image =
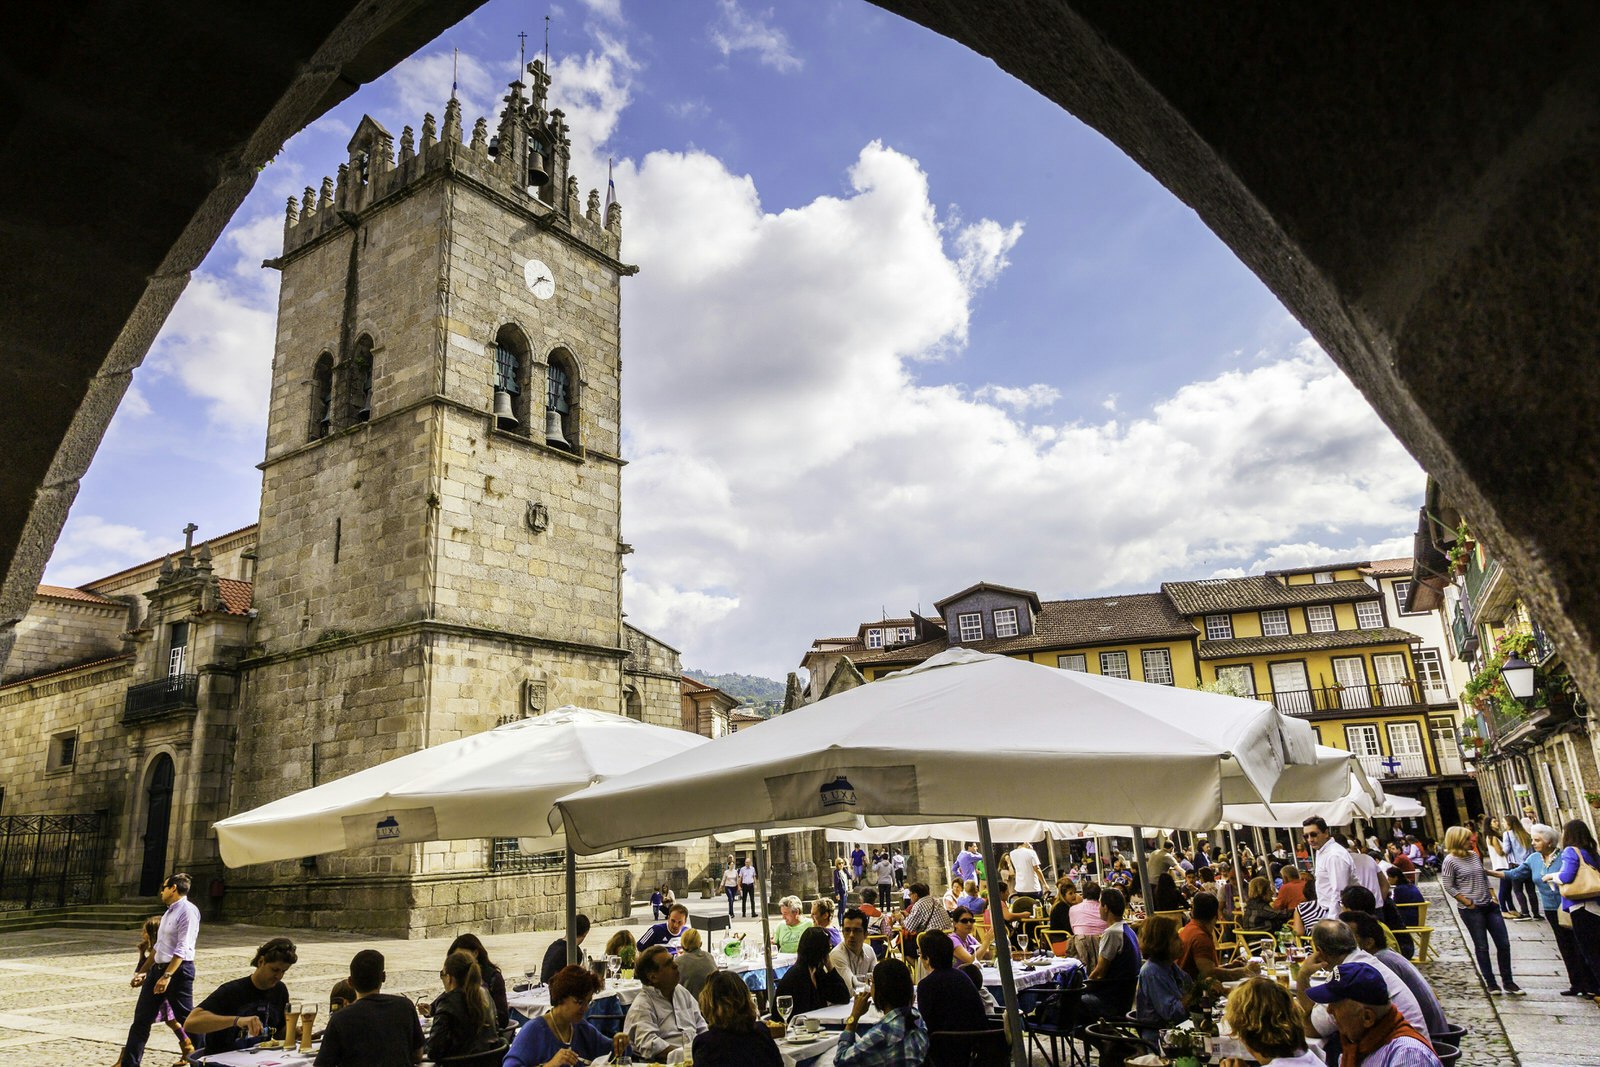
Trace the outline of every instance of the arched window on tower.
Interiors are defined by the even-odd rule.
[[[363,335],[357,342],[353,353],[347,363],[345,376],[347,416],[346,425],[353,425],[368,421],[371,415],[373,372],[373,342],[369,336]]]
[[[558,349],[550,354],[547,365],[545,409],[545,439],[547,443],[560,448],[576,451],[579,446],[578,393],[578,379],[575,362],[566,350]]]
[[[493,407],[496,428],[526,436],[530,433],[528,383],[530,363],[528,347],[522,333],[515,326],[505,325],[499,330],[493,347],[494,365],[494,384]]]
[[[325,351],[316,361],[312,378],[309,440],[316,440],[327,436],[332,429],[333,401],[333,356]]]

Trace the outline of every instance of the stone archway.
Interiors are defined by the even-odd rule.
[[[1578,2],[1461,11],[1446,6],[1159,6],[1068,0],[1046,5],[1028,0],[879,0],[875,2],[980,52],[1107,136],[1192,208],[1306,325],[1462,510],[1515,578],[1586,691],[1600,693],[1600,557],[1590,546],[1600,510],[1600,298],[1600,63],[1600,6]],[[0,163],[20,195],[0,204],[0,292],[0,332],[7,340],[0,432],[10,451],[0,478],[0,659],[26,609],[82,476],[131,376],[172,304],[265,163],[291,133],[478,6],[478,0],[378,0],[362,4],[306,5],[231,22],[214,6],[180,2],[118,13],[102,5],[28,10],[27,50],[15,74],[21,90]],[[124,108],[79,107],[86,70],[119,89]],[[88,145],[96,160],[137,160],[140,181],[115,181],[83,160]],[[168,54],[180,43],[191,57],[180,92],[171,92]],[[950,121],[973,121],[952,93]]]

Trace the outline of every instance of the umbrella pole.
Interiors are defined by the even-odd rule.
[[[1245,890],[1237,836],[1234,826],[1230,823],[1228,829],[1234,874],[1234,901],[1236,908],[1245,897]],[[1230,914],[1223,917],[1230,920],[1234,917]]]
[[[1014,1067],[1027,1067],[1027,1051],[1020,1018],[1010,950],[1006,933],[1006,924],[999,914],[991,914],[991,925],[994,933],[995,953],[1000,975]],[[1000,903],[998,865],[993,860],[993,845],[988,817],[979,817],[977,821],[982,852],[986,859],[985,874],[990,899],[997,909]]]
[[[1062,876],[1062,872],[1057,869],[1053,835],[1047,833],[1046,838],[1047,858],[1049,866],[1052,872],[1052,877],[1058,880]],[[1045,889],[1052,889],[1048,885]]]
[[[1145,904],[1146,914],[1154,914],[1154,887],[1148,884],[1148,868],[1144,842],[1144,827],[1134,825],[1132,839],[1136,865],[1135,880]]]
[[[565,850],[566,921],[565,926],[567,965],[576,965],[579,961],[579,947],[577,942],[576,873],[575,853],[569,844]]]
[[[762,938],[765,966],[766,993],[769,1010],[775,992],[776,980],[772,959],[769,911],[767,904],[766,858],[762,834],[757,829],[754,833],[754,842],[756,877],[756,893],[761,921]]]

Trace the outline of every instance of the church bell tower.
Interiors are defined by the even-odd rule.
[[[458,100],[395,139],[379,122],[363,117],[336,175],[288,202],[264,474],[255,596],[259,616],[246,668],[232,810],[240,811],[397,756],[566,703],[624,711],[626,643],[621,614],[619,282],[636,269],[620,261],[621,207],[579,194],[563,113],[547,108],[548,73],[537,60],[508,92],[495,130],[482,117],[465,133]],[[401,908],[412,933],[447,924],[443,876],[490,866],[486,843],[383,845],[316,858],[315,879],[301,862],[247,869],[246,912],[263,921],[292,920],[311,904],[316,878],[339,877],[374,911]]]

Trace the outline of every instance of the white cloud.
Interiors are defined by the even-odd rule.
[[[1023,387],[1009,387],[993,385],[985,385],[974,392],[974,399],[987,400],[1019,412],[1032,408],[1047,408],[1061,397],[1060,389],[1046,384],[1037,383]]]
[[[1102,400],[1100,405],[1103,410],[1114,413],[1118,410],[1118,403],[1120,394],[1112,393]]]
[[[100,516],[72,514],[69,518],[56,545],[45,576],[47,584],[76,587],[161,555],[164,550],[163,542],[138,527],[108,522]]]
[[[462,106],[463,139],[469,136],[476,117],[489,117],[497,113],[506,85],[517,72],[509,65],[499,74],[491,74],[489,61],[464,51],[458,56],[448,48],[434,53],[413,55],[394,69],[388,77],[396,97],[392,117],[420,132],[423,114],[434,114],[442,132],[444,109],[451,96],[452,78],[457,85],[456,94]],[[392,128],[390,132],[399,140],[400,130]]]
[[[935,353],[985,366],[964,344],[973,302],[983,286],[1005,284],[1006,253],[1021,233],[1015,225],[938,216],[916,161],[874,142],[849,170],[850,191],[777,213],[763,212],[755,182],[702,153],[657,153],[618,165],[618,181],[630,190],[624,254],[643,271],[626,289],[624,335],[633,351],[626,382],[632,465],[625,472],[627,536],[639,549],[631,558],[628,609],[636,623],[681,647],[693,662],[783,675],[818,633],[850,630],[863,619],[929,602],[980,578],[1024,585],[1050,597],[1089,595],[1285,558],[1287,544],[1354,546],[1362,531],[1405,528],[1423,476],[1356,391],[1309,339],[1204,381],[1176,381],[1144,417],[1034,425],[1042,408],[1060,394],[1050,384],[970,390],[918,381],[920,363]],[[1398,541],[1362,547],[1366,557],[1403,551]]]
[[[607,21],[615,23],[622,21],[623,17],[621,0],[582,0],[583,4],[591,11]]]
[[[1412,538],[1408,536],[1397,536],[1373,542],[1359,541],[1353,544],[1329,545],[1315,540],[1297,543],[1265,546],[1261,549],[1261,555],[1250,563],[1244,572],[1258,574],[1271,570],[1299,569],[1331,563],[1385,559],[1410,556],[1413,549]]]
[[[240,268],[255,276],[248,280],[224,278],[197,272],[172,312],[152,347],[144,368],[159,376],[176,378],[188,393],[206,402],[207,419],[212,429],[233,437],[259,437],[264,431],[270,387],[270,369],[275,337],[276,271]],[[238,239],[248,244],[257,237],[246,227]]]
[[[753,50],[762,64],[772,67],[782,73],[792,73],[803,68],[803,61],[794,54],[786,33],[770,23],[774,13],[772,9],[757,13],[746,13],[735,0],[721,0],[721,18],[710,27],[711,40],[726,58],[737,52]]]
[[[571,173],[579,179],[584,189],[605,187],[607,153],[604,148],[614,134],[621,115],[632,99],[632,78],[638,67],[622,40],[597,32],[598,48],[557,58],[553,64],[550,94],[551,106],[564,111],[572,139]]]

